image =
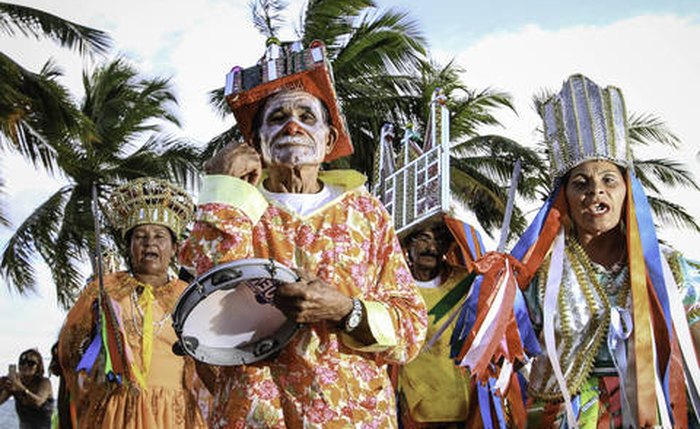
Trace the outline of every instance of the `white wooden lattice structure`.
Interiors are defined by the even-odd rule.
[[[400,153],[395,155],[392,143],[394,134],[390,124],[382,129],[381,139],[375,159],[375,172],[372,191],[383,203],[393,218],[395,229],[400,234],[431,218],[436,218],[450,212],[450,168],[449,113],[445,103],[446,99],[443,93],[438,89],[434,92],[430,105],[430,117],[422,146],[414,141],[416,134],[409,125],[405,130]]]

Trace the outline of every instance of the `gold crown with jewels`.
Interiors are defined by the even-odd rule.
[[[106,215],[112,226],[119,230],[120,234],[125,237],[128,231],[137,226],[147,224],[163,225],[172,231],[175,237],[179,237],[193,217],[195,206],[191,196],[184,190],[164,180],[153,178],[140,178],[128,182],[115,189],[110,196],[107,208]]]

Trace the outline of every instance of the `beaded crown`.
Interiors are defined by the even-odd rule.
[[[173,232],[176,237],[180,236],[192,218],[195,207],[191,196],[184,190],[164,180],[153,178],[139,178],[126,183],[116,188],[110,196],[106,215],[112,226],[119,230],[120,234],[125,237],[127,232],[138,225],[152,224],[165,226]]]
[[[544,122],[544,133],[549,155],[551,182],[555,183],[570,170],[583,162],[594,159],[610,161],[624,168],[632,167],[632,154],[629,146],[627,116],[623,96],[618,88],[610,86],[602,88],[586,77],[580,74],[576,74],[569,77],[563,84],[561,91],[546,101],[540,108],[540,114]]]
[[[338,138],[334,147],[326,156],[325,162],[352,154],[353,148],[335,91],[331,65],[328,61],[324,44],[319,41],[312,42],[308,48],[304,49],[300,41],[284,42],[271,38],[267,43],[265,54],[255,65],[244,69],[237,65],[226,75],[225,96],[228,104],[233,112],[243,136],[250,142],[253,138],[253,123],[259,109],[268,97],[283,90],[302,90],[311,94],[323,102],[329,113],[331,122],[338,131]]]

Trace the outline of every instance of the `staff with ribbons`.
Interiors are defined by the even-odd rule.
[[[116,187],[111,194],[106,208],[108,220],[124,241],[128,271],[102,273],[101,262],[97,267],[97,278],[88,284],[67,316],[59,337],[58,356],[70,400],[67,409],[59,409],[62,416],[70,415],[72,428],[130,428],[202,428],[206,426],[198,407],[194,360],[174,355],[171,349],[177,338],[171,324],[171,316],[176,300],[187,285],[171,274],[169,270],[181,238],[194,212],[194,203],[186,191],[163,180],[154,178],[139,178]],[[99,211],[95,209],[96,223],[96,238],[100,240]]]

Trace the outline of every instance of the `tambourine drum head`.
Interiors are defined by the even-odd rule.
[[[287,268],[275,263],[274,278],[270,277],[263,264],[272,264],[269,260],[249,259],[217,267],[201,276],[186,289],[179,301],[174,314],[174,325],[182,346],[186,353],[203,362],[218,365],[235,365],[252,363],[267,358],[280,350],[291,338],[297,329],[297,324],[287,319],[285,315],[272,304],[273,293],[280,284],[295,281],[295,275]]]
[[[271,305],[262,305],[256,302],[255,297],[249,288],[242,281],[235,289],[226,291],[215,291],[192,310],[183,327],[183,337],[194,336],[203,344],[214,347],[237,347],[272,335],[284,324],[287,319],[277,308]]]

